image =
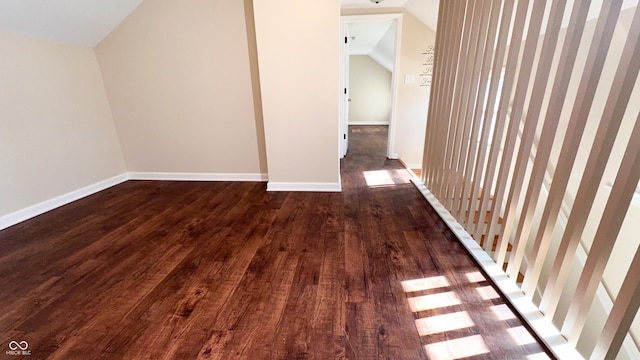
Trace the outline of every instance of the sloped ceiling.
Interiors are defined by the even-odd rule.
[[[143,1],[141,0],[0,0],[0,31],[15,32],[55,41],[89,47],[94,47],[112,31]]]
[[[361,22],[351,23],[348,25],[349,29],[349,35],[351,39],[349,43],[349,51],[350,55],[368,55],[378,44],[387,32],[393,21],[366,22]]]
[[[90,47],[94,47],[127,17],[143,0],[0,0],[0,31],[16,32],[56,41]],[[437,29],[437,19],[439,0],[382,0],[378,5],[369,0],[340,0],[341,8],[404,8],[433,30]],[[594,0],[591,8],[590,19],[596,16],[603,2],[609,0]],[[623,9],[637,6],[639,0],[624,0]],[[567,8],[571,8],[574,0],[568,0]],[[567,13],[565,22],[569,22]]]
[[[349,35],[351,39],[349,43],[349,55],[367,55],[387,70],[393,72],[396,33],[395,24],[390,21],[377,21],[357,22],[349,24]]]
[[[385,34],[373,50],[369,54],[369,56],[390,72],[393,72],[395,57],[396,28],[395,25],[391,25]]]
[[[15,32],[55,41],[89,47],[94,47],[121,23],[143,0],[0,0],[0,31]],[[382,0],[378,5],[368,0],[341,0],[341,8],[405,8],[430,27],[435,28],[437,19],[437,7],[439,0]]]
[[[436,31],[437,25],[438,14],[439,4],[439,0],[408,0],[405,6],[405,9],[421,21],[427,26],[434,31]]]
[[[367,21],[365,22],[359,22],[349,25],[349,34],[352,38],[349,48],[350,55],[367,55],[389,71],[393,70],[394,56],[395,29],[391,27],[392,21]],[[384,0],[377,4],[369,0],[341,0],[341,8],[345,9],[360,8],[366,9],[375,8],[403,8],[408,11],[430,28],[435,30],[437,23],[437,16],[439,0]]]
[[[350,9],[359,8],[363,9],[380,8],[403,8],[408,11],[420,20],[426,25],[435,31],[437,23],[439,0],[379,0],[380,2],[376,4],[370,0],[341,0],[341,8],[346,9]]]

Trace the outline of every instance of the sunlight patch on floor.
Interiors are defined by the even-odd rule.
[[[461,299],[453,292],[447,292],[443,293],[440,293],[429,295],[408,298],[409,306],[412,312],[417,312],[441,308],[457,305],[461,304]]]
[[[453,359],[458,359],[485,354],[490,352],[487,346],[480,335],[472,336],[425,345],[425,350],[430,359],[436,360]]]
[[[512,328],[506,330],[517,345],[525,345],[529,344],[536,343],[535,339],[527,330],[524,326],[520,326]]]
[[[500,296],[495,290],[492,286],[485,286],[483,287],[479,287],[475,289],[484,301],[485,300],[497,299],[501,297]]]
[[[499,321],[503,321],[513,319],[517,318],[516,317],[515,315],[507,305],[503,304],[499,305],[491,306],[490,309]]]
[[[474,283],[485,281],[486,279],[482,273],[478,271],[474,272],[473,272],[465,274],[465,275],[469,282]]]
[[[416,327],[420,336],[425,336],[456,330],[473,327],[475,325],[469,315],[466,311],[434,316],[415,320]]]
[[[401,283],[403,288],[405,292],[412,292],[428,290],[440,288],[445,287],[451,286],[445,276],[434,276],[436,277],[425,278],[410,280],[402,281]]]
[[[543,352],[528,354],[532,350],[527,347],[538,342],[525,326],[505,324],[499,328],[498,334],[483,335],[483,327],[495,322],[502,322],[519,319],[507,304],[494,304],[494,300],[502,298],[494,287],[486,284],[487,278],[479,270],[464,274],[466,279],[471,285],[466,292],[460,293],[456,286],[457,282],[452,283],[447,276],[434,276],[401,281],[401,286],[406,294],[410,310],[415,313],[414,325],[419,336],[425,341],[424,350],[429,359],[443,360],[450,359],[484,358],[492,355],[492,350],[495,346],[499,353],[494,358],[501,358],[513,350],[513,358],[537,360],[550,358]],[[462,299],[468,299],[469,295],[475,307],[483,307],[481,315],[469,311]],[[490,336],[486,343],[483,336]],[[464,279],[459,283],[465,283]],[[491,350],[487,344],[491,344]]]
[[[395,185],[395,183],[389,172],[385,170],[378,170],[374,171],[364,171],[363,174],[365,178],[366,182],[369,187],[380,186],[384,186]]]
[[[392,186],[410,183],[411,179],[409,172],[405,169],[398,169],[394,170],[381,170],[363,171],[363,175],[368,186],[371,187],[381,187]]]

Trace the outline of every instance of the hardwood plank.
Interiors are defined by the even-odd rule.
[[[264,183],[128,181],[0,232],[0,344],[5,347],[9,341],[28,341],[34,359],[398,359],[427,359],[429,346],[461,346],[458,340],[480,339],[488,351],[471,358],[522,358],[545,350],[536,342],[520,345],[510,338],[513,331],[526,338],[527,331],[500,298],[495,296],[476,265],[408,180],[410,176],[398,161],[385,159],[387,126],[360,126],[351,128],[350,149],[342,164],[343,193],[266,192]],[[474,323],[443,330],[433,324],[441,315]],[[385,176],[391,182],[370,186],[364,177],[369,171]],[[428,308],[421,299],[434,294],[451,302]]]

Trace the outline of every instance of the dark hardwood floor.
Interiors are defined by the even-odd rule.
[[[486,359],[544,358],[544,351],[510,311],[460,245],[453,238],[409,180],[409,175],[397,161],[385,160],[386,127],[352,127],[349,153],[342,163],[343,193],[305,193],[265,192],[265,183],[129,181],[0,232],[0,315],[0,358],[21,358],[8,354],[10,341],[28,341],[29,359]]]

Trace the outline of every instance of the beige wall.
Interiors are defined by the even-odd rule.
[[[320,1],[270,0],[254,0],[255,22],[269,174],[269,188],[274,189],[276,184],[322,184],[335,186],[339,184],[338,123],[339,79],[339,0]]]
[[[351,100],[349,104],[349,124],[356,125],[361,124],[388,124],[391,110],[391,73],[367,55],[353,55],[349,57],[349,96]]]
[[[196,0],[185,2],[166,0],[144,2],[101,43],[95,48],[128,170],[134,172],[168,172],[249,174],[266,173],[266,164],[259,145],[261,125],[257,125],[255,112],[244,5],[243,1],[216,1]]]
[[[397,155],[403,162],[412,167],[421,168],[423,154],[430,89],[430,87],[421,87],[419,74],[423,71],[424,55],[427,45],[435,45],[435,32],[410,13],[402,9],[389,9],[351,9],[342,11],[342,15],[353,15],[399,13],[403,14],[402,25],[401,47],[400,60],[397,66],[399,73],[399,85],[397,97],[397,107],[395,128],[394,147],[391,152]],[[405,75],[414,75],[414,83],[405,83]]]
[[[398,101],[395,148],[400,159],[413,168],[421,168],[424,148],[428,108],[431,86],[420,86],[421,81],[419,75],[424,69],[425,55],[423,55],[429,45],[435,45],[435,32],[425,25],[412,14],[405,12],[403,18],[403,26],[401,48],[400,73],[400,84],[398,94]],[[414,75],[414,83],[405,83],[405,75]]]
[[[92,49],[40,40],[16,34],[0,33],[0,129],[0,217],[123,173],[125,169],[97,61]]]

